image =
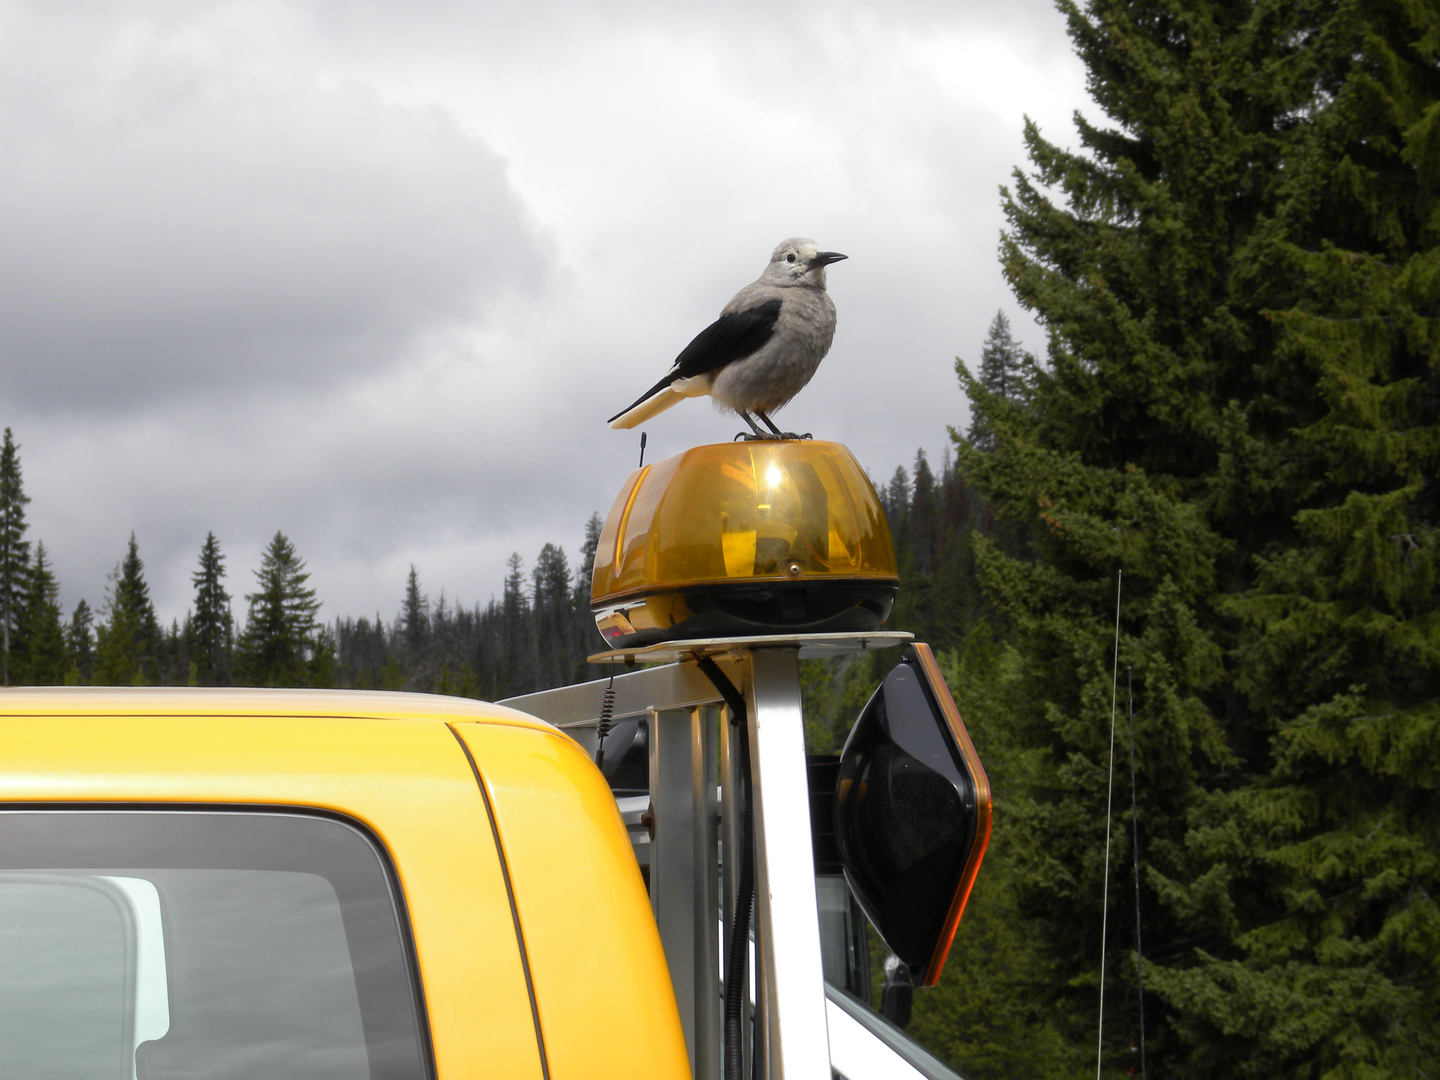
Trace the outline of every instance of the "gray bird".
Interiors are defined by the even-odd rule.
[[[848,257],[836,252],[820,251],[814,240],[793,237],[778,244],[761,276],[734,296],[715,321],[689,343],[663,378],[629,407],[608,421],[612,428],[633,428],[687,397],[710,395],[717,403],[736,412],[750,427],[758,439],[797,437],[780,431],[766,414],[784,406],[808,383],[831,346],[836,323],[836,308],[826,292],[825,267]],[[761,431],[750,414],[761,419],[770,432]]]

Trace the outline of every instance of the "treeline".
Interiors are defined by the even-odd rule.
[[[183,620],[161,626],[152,603],[137,540],[132,531],[125,554],[109,576],[105,600],[98,612],[83,598],[66,619],[59,608],[59,583],[42,541],[27,540],[24,507],[30,500],[23,489],[18,448],[8,427],[0,447],[0,685],[202,685],[333,686],[338,675],[334,632],[316,619],[320,603],[307,583],[310,574],[288,538],[279,531],[266,548],[255,576],[256,591],[245,595],[247,616],[238,630],[225,584],[225,560],[214,533],[206,534],[193,575],[194,603]]]
[[[965,992],[918,999],[914,1030],[948,1041],[947,1055],[972,1076],[1266,1077],[1311,1080],[1434,1075],[1440,1056],[1440,399],[1440,8],[1433,3],[1093,0],[1062,6],[1103,122],[1078,118],[1078,145],[1068,150],[1026,127],[1029,164],[1004,194],[1003,270],[1016,297],[1047,329],[1046,360],[1028,368],[1020,393],[1000,394],[961,368],[977,427],[955,447],[960,469],[1014,536],[973,540],[974,570],[996,620],[964,637],[945,670],[999,777],[995,837],[947,972]],[[1133,714],[1135,823],[1129,806]]]
[[[561,547],[546,543],[528,576],[518,553],[511,556],[501,596],[482,606],[452,604],[442,595],[431,604],[412,565],[395,618],[339,617],[325,624],[306,564],[284,533],[276,532],[254,574],[256,591],[243,594],[244,619],[235,618],[224,553],[213,533],[207,534],[192,575],[194,599],[183,620],[159,624],[134,533],[110,577],[104,602],[98,611],[82,598],[66,618],[58,607],[59,583],[43,542],[28,540],[19,446],[7,427],[0,453],[0,685],[230,685],[401,689],[496,699],[598,676],[584,658],[603,647],[589,611],[590,571],[601,525],[598,515],[590,517],[574,568]]]
[[[605,649],[590,612],[590,573],[602,523],[597,514],[587,524],[577,564],[572,568],[562,547],[545,543],[527,580],[519,554],[511,554],[501,596],[482,607],[451,605],[442,594],[432,603],[421,588],[418,572],[411,566],[399,615],[388,623],[382,616],[338,619],[333,626],[339,654],[337,686],[435,692],[493,700],[601,676],[602,670],[586,663],[586,656]]]
[[[561,546],[545,543],[528,574],[519,553],[510,556],[500,597],[468,606],[425,594],[418,570],[412,565],[394,617],[341,616],[324,623],[306,564],[284,533],[275,533],[255,574],[255,591],[236,598],[227,590],[227,561],[213,532],[205,537],[192,574],[193,600],[184,618],[162,625],[155,614],[136,537],[132,534],[98,611],[82,598],[66,618],[58,606],[59,583],[43,542],[26,539],[25,504],[18,445],[7,427],[0,459],[0,671],[4,685],[234,685],[369,688],[434,692],[492,700],[601,676],[605,670],[587,663],[585,657],[604,648],[590,612],[590,575],[601,526],[598,514],[589,519],[573,565]],[[970,530],[992,524],[983,503],[967,488],[946,452],[937,472],[920,450],[911,473],[901,466],[878,491],[891,525],[905,587],[890,624],[916,630],[940,649],[955,646],[983,604],[975,585]]]

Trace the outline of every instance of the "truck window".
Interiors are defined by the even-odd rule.
[[[292,811],[83,810],[0,810],[0,1077],[226,1080],[266,1075],[319,1080],[387,1080],[432,1075],[402,906],[386,856],[367,832],[336,818]]]

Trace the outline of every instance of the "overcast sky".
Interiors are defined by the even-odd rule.
[[[575,555],[589,514],[606,511],[638,454],[638,433],[611,431],[603,422],[647,388],[737,289],[757,276],[778,240],[800,234],[851,257],[828,272],[840,322],[830,357],[781,419],[785,427],[844,442],[879,481],[923,447],[936,461],[967,412],[952,369],[957,354],[975,362],[994,312],[1005,310],[1025,347],[1043,353],[1043,340],[1007,291],[997,263],[1001,186],[1024,160],[1024,116],[1060,145],[1073,144],[1072,111],[1085,105],[1084,73],[1048,0],[929,2],[407,2],[0,1],[0,419],[20,444],[31,539],[46,543],[68,613],[82,596],[96,609],[133,529],[161,619],[184,618],[202,540],[213,529],[225,554],[238,618],[263,546],[281,529],[309,564],[324,616],[396,613],[412,562],[429,597],[483,603],[498,592],[512,550],[529,565],[547,540]],[[697,399],[648,422],[650,460],[732,437],[742,424]]]

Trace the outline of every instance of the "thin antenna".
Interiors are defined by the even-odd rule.
[[[636,467],[643,467],[647,438],[647,433],[642,431],[640,438],[640,446],[639,465]]]
[[[1133,711],[1133,670],[1127,663],[1127,689],[1130,733],[1130,756],[1132,791],[1132,844],[1134,864],[1136,917],[1137,974],[1139,993],[1139,1015],[1141,1064],[1142,1080],[1146,1077],[1146,1049],[1144,1011],[1143,971],[1143,955],[1141,931],[1140,881],[1140,868],[1138,834],[1138,814],[1136,788],[1134,718]]]
[[[1108,929],[1108,878],[1112,803],[1113,799],[1113,773],[1115,730],[1115,715],[1118,686],[1118,656],[1121,588],[1123,577],[1123,569],[1117,572],[1117,592],[1115,630],[1114,663],[1112,670],[1112,710],[1110,732],[1109,776],[1107,784],[1107,803],[1104,884],[1102,903],[1102,941],[1100,975],[1099,1014],[1097,1037],[1097,1065],[1096,1078],[1100,1080],[1103,1045],[1103,1017],[1106,940]]]

